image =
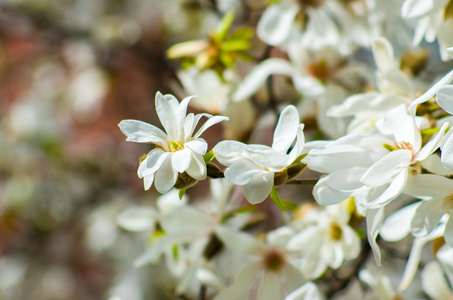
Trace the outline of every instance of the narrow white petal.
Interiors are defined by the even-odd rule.
[[[160,169],[162,165],[165,161],[171,154],[170,152],[165,152],[159,149],[158,148],[155,152],[154,149],[151,154],[148,157],[146,168],[147,168],[146,173],[147,174],[155,173],[158,169]]]
[[[262,266],[261,262],[257,261],[246,267],[241,270],[238,274],[235,279],[235,284],[220,292],[215,299],[216,300],[246,299],[249,293],[250,287],[254,279],[260,274]]]
[[[427,236],[423,237],[416,238],[414,239],[409,258],[401,280],[401,282],[398,288],[400,292],[404,290],[409,286],[413,279],[415,275],[419,265],[423,248],[425,244],[443,235],[444,227],[440,226],[435,229],[432,233]]]
[[[402,17],[407,19],[416,18],[420,18],[428,14],[433,8],[434,4],[432,0],[406,0],[403,4],[401,10],[401,15]]]
[[[293,148],[289,154],[288,160],[290,163],[294,162],[296,158],[297,158],[303,153],[305,142],[305,138],[303,130],[304,128],[304,124],[300,124],[298,127],[296,135],[296,140],[295,144]],[[307,154],[308,150],[304,152]]]
[[[289,148],[294,141],[296,137],[298,129],[300,122],[299,114],[297,110],[293,105],[288,105],[281,113],[277,125],[274,132],[273,139],[272,148],[278,152],[284,154],[286,154]]]
[[[422,148],[416,156],[415,158],[417,161],[421,161],[425,159],[435,151],[439,148],[442,140],[445,135],[445,131],[446,131],[449,124],[447,121],[446,123],[442,124],[442,126],[437,134]]]
[[[191,177],[197,180],[203,180],[206,178],[207,174],[206,164],[205,163],[202,155],[192,152],[192,156],[191,163],[189,167],[186,171]]]
[[[151,187],[154,181],[155,173],[152,174],[144,176],[143,181],[144,179],[144,188],[145,190],[149,190]]]
[[[289,291],[293,291],[301,286],[301,284],[305,282],[304,278],[300,270],[289,262],[287,262],[284,267],[283,266],[282,272],[284,276],[282,279],[285,284],[285,286]]]
[[[313,282],[309,281],[300,287],[289,294],[285,299],[286,300],[322,300],[323,298],[320,293],[317,287]]]
[[[199,211],[194,208],[187,205],[181,205],[176,207],[169,213],[163,219],[161,223],[164,230],[169,234],[178,234],[186,236],[186,240],[192,238],[208,234],[214,230],[213,225],[213,220],[206,214]]]
[[[172,165],[174,169],[180,173],[182,173],[186,171],[189,167],[191,163],[192,154],[191,150],[186,148],[182,150],[174,152],[171,159]]]
[[[177,115],[175,120],[172,121],[176,123],[176,125],[178,133],[178,138],[176,140],[181,141],[185,139],[185,124],[187,109],[187,107],[190,101],[194,96],[189,96],[182,100],[177,110]]]
[[[163,194],[170,190],[174,185],[176,181],[178,174],[174,169],[171,162],[172,161],[171,156],[173,155],[169,155],[165,160],[161,166],[157,171],[155,179],[155,185],[156,189],[159,193]]]
[[[149,231],[154,227],[156,220],[157,216],[157,212],[154,208],[145,206],[131,206],[126,209],[119,214],[116,220],[118,225],[123,228],[129,231],[136,232]]]
[[[420,174],[415,176],[411,176],[408,180],[404,193],[417,198],[424,199],[438,198],[442,198],[448,195],[453,194],[453,180],[446,178],[442,176],[431,174]]]
[[[376,194],[380,195],[376,198],[372,198],[372,200],[368,202],[362,203],[362,206],[369,208],[376,208],[387,205],[389,203],[400,195],[404,189],[406,185],[408,174],[407,169],[404,169],[392,180],[388,186],[383,192],[380,191]],[[376,188],[377,191],[381,189]]]
[[[380,231],[384,217],[384,207],[376,209],[371,209],[367,210],[366,221],[368,235],[367,233],[369,243],[373,251],[376,262],[380,267],[381,263],[381,253],[378,245],[376,239]]]
[[[398,241],[402,239],[410,233],[410,225],[413,217],[417,208],[421,204],[420,200],[419,202],[413,203],[402,208],[387,217],[384,222],[380,231],[380,235],[385,241],[394,242]]]
[[[392,181],[395,176],[401,172],[402,168],[407,168],[410,164],[412,156],[412,152],[409,150],[396,150],[389,153],[385,156],[372,165],[368,170],[363,176],[360,181],[368,186],[372,187],[376,187],[381,186]]]
[[[282,297],[282,292],[280,280],[280,274],[276,272],[266,270],[263,275],[262,283],[261,284],[259,289],[258,294],[257,300],[272,300],[281,299]]]
[[[447,244],[451,247],[453,247],[453,218],[450,216],[445,226],[444,239]]]
[[[293,67],[288,61],[281,59],[274,58],[265,60],[256,66],[239,84],[236,90],[233,94],[232,97],[234,101],[240,101],[245,99],[249,97],[259,89],[265,82],[267,78],[271,75],[285,75],[290,76],[295,72]]]
[[[447,133],[448,136],[443,145],[441,148],[441,162],[443,166],[447,169],[453,169],[453,134],[449,134]],[[453,132],[451,128],[448,132]]]
[[[442,217],[446,213],[446,209],[441,206],[442,199],[431,199],[433,200],[424,201],[417,209],[411,223],[412,234],[415,236],[425,236],[433,231],[438,225]]]
[[[437,91],[436,97],[436,101],[442,109],[450,114],[453,114],[453,86],[451,85],[447,85],[442,87]]]
[[[422,95],[413,101],[408,108],[408,110],[411,115],[415,115],[416,107],[418,104],[423,103],[427,101],[433,97],[442,86],[446,85],[452,81],[453,79],[453,70],[448,73],[440,80],[436,83]]]
[[[257,25],[257,34],[259,38],[268,44],[274,46],[283,44],[289,36],[294,25],[294,20],[298,10],[298,6],[290,1],[282,1],[268,7],[261,17]]]
[[[383,37],[379,37],[374,40],[373,45],[373,52],[374,60],[380,73],[385,74],[391,69],[395,67],[395,62],[394,58],[393,49],[389,41]]]
[[[158,117],[166,131],[170,140],[179,140],[179,135],[178,124],[176,120],[177,118],[177,107],[171,104],[167,98],[159,92],[156,93],[155,102],[156,110]]]
[[[152,143],[163,147],[166,145],[167,135],[163,131],[156,127],[150,124],[141,121],[133,120],[123,120],[118,125],[123,133],[127,136],[127,141],[131,141],[141,143]]]
[[[431,154],[433,155],[428,156],[425,160],[421,161],[422,167],[432,173],[445,176],[449,176],[453,174],[453,170],[444,168],[441,162],[440,156],[436,154]]]
[[[213,116],[207,120],[197,132],[194,136],[193,139],[195,139],[199,138],[202,133],[210,127],[214,125],[223,121],[228,121],[229,119],[228,117],[222,116]]]
[[[251,181],[243,187],[244,194],[248,202],[252,204],[256,204],[264,201],[271,192],[274,182],[274,172],[264,172],[266,173],[261,173],[254,175]]]

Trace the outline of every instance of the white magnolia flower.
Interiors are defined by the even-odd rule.
[[[127,137],[127,141],[156,144],[156,148],[149,152],[147,156],[141,163],[138,169],[138,176],[144,179],[144,186],[147,191],[154,181],[157,192],[164,193],[171,189],[175,184],[179,174],[185,172],[192,178],[196,180],[202,180],[206,178],[206,166],[203,157],[207,150],[207,143],[200,136],[205,130],[215,124],[228,119],[227,117],[219,116],[212,116],[208,114],[201,114],[195,115],[191,113],[186,116],[187,107],[192,97],[185,98],[181,103],[172,95],[162,95],[159,91],[155,97],[156,110],[159,118],[166,131],[166,133],[153,125],[140,121],[134,120],[123,120],[119,125],[120,129]],[[194,134],[195,129],[200,120],[203,116],[208,117],[208,121]]]
[[[413,39],[413,45],[415,46],[419,45],[423,38],[428,42],[433,42],[437,37],[439,45],[440,53],[443,60],[447,60],[449,57],[444,49],[453,46],[453,40],[451,37],[451,33],[453,29],[453,19],[451,13],[451,4],[449,0],[405,0],[402,6],[401,12],[401,16],[406,19],[414,19],[418,21]]]
[[[344,54],[350,53],[357,44],[366,47],[369,45],[368,33],[357,17],[351,14],[345,6],[337,1],[328,0],[326,1],[305,1],[285,0],[273,4],[268,7],[261,17],[257,25],[257,34],[260,39],[270,45],[276,46],[285,44],[290,40],[299,40],[302,46],[314,50],[318,50],[326,46],[336,47]],[[301,14],[305,17],[306,23],[303,28],[296,23],[296,15]]]
[[[298,288],[304,281],[302,274],[293,264],[294,255],[293,251],[288,250],[287,245],[289,238],[293,235],[293,231],[287,227],[281,228],[267,234],[265,243],[245,233],[225,228],[219,227],[216,230],[216,234],[225,246],[229,249],[240,254],[248,256],[254,261],[251,264],[246,266],[237,273],[234,284],[219,293],[215,300],[243,299],[249,299],[250,291],[254,290],[252,299],[261,300],[268,300],[283,299],[285,294]],[[298,299],[293,295],[291,299]]]
[[[353,259],[357,257],[360,252],[360,239],[353,229],[348,224],[351,215],[340,205],[329,206],[322,210],[312,210],[308,212],[306,217],[312,220],[312,224],[301,230],[301,232],[292,237],[288,244],[288,248],[294,251],[300,251],[303,255],[300,267],[305,276],[309,278],[316,278],[322,275],[328,267],[338,269],[342,264],[345,259]]]
[[[225,178],[229,181],[234,184],[243,186],[245,196],[248,201],[253,204],[259,203],[265,200],[270,193],[274,185],[274,175],[278,172],[283,171],[297,159],[302,153],[305,140],[304,139],[303,129],[304,125],[300,123],[299,115],[297,110],[294,106],[290,105],[283,110],[278,121],[274,134],[272,147],[261,145],[247,145],[243,143],[235,141],[222,141],[213,148],[216,158],[220,163],[228,167],[225,171]],[[288,155],[287,151],[296,139],[294,147]]]

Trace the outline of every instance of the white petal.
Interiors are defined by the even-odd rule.
[[[198,268],[196,272],[196,276],[199,281],[205,285],[214,288],[218,290],[222,289],[224,287],[220,279],[213,271],[203,268]]]
[[[453,174],[453,170],[444,168],[441,162],[440,156],[436,154],[431,154],[433,155],[428,156],[425,160],[421,161],[422,167],[429,171],[429,172],[434,173],[439,175],[448,176]]]
[[[443,145],[441,148],[441,161],[443,166],[447,169],[453,169],[453,134],[449,133],[451,132],[453,133],[452,129],[451,128],[447,134],[448,136]]]
[[[223,165],[228,166],[239,160],[243,159],[243,154],[246,144],[239,142],[226,140],[228,141],[222,141],[217,144],[213,149],[214,154],[216,159]]]
[[[177,117],[177,107],[171,104],[167,98],[159,92],[156,93],[155,101],[156,111],[159,118],[167,133],[170,140],[179,140],[179,130],[177,120],[175,120]],[[176,99],[172,102],[177,101]]]
[[[119,214],[116,220],[118,225],[126,230],[134,232],[149,231],[154,228],[157,216],[157,211],[151,207],[141,206],[131,206],[126,209]]]
[[[145,190],[149,190],[151,187],[154,181],[155,173],[152,174],[144,176],[143,181],[144,179],[144,188]]]
[[[395,67],[395,62],[394,58],[393,49],[389,41],[383,37],[379,37],[374,40],[373,45],[373,52],[374,60],[380,73],[385,74],[391,69]]]
[[[422,202],[417,202],[406,206],[398,210],[386,218],[383,224],[380,232],[380,236],[386,241],[393,242],[398,241],[402,239],[409,234],[410,230],[410,225],[416,209],[420,204]]]
[[[207,149],[208,146],[206,141],[204,139],[200,138],[198,138],[198,139],[184,143],[184,147],[187,147],[193,151],[199,154],[203,155],[206,153]]]
[[[414,239],[409,258],[399,286],[397,291],[403,291],[409,286],[413,279],[418,268],[420,261],[423,248],[425,244],[443,235],[444,227],[437,227],[432,233],[427,236],[423,237],[416,238]]]
[[[245,99],[249,97],[259,89],[265,82],[268,77],[273,74],[278,75],[286,75],[290,76],[295,72],[293,67],[288,61],[281,59],[274,58],[265,60],[259,64],[239,83],[237,88],[232,97],[234,101],[240,101]]]
[[[322,94],[326,91],[326,86],[322,83],[316,78],[309,76],[297,74],[292,77],[295,87],[297,91],[306,96],[318,96]]]
[[[404,169],[394,178],[388,186],[383,192],[376,188],[378,196],[377,198],[373,198],[368,202],[362,203],[362,206],[369,208],[376,208],[384,206],[396,198],[401,194],[404,189],[406,185],[408,174],[408,170]]]
[[[453,180],[448,179],[442,176],[431,174],[420,174],[415,176],[411,176],[408,181],[404,193],[417,198],[424,199],[438,198],[442,198],[449,195],[453,193]]]
[[[141,143],[152,143],[160,146],[164,149],[166,145],[167,135],[163,131],[156,127],[150,124],[141,121],[133,120],[123,120],[118,125],[123,133],[127,136],[127,141],[131,141]]]
[[[210,127],[214,125],[223,121],[228,121],[229,119],[228,117],[222,116],[213,116],[207,120],[197,132],[194,136],[193,139],[196,139],[200,137],[200,135]]]
[[[401,10],[401,16],[408,19],[413,18],[419,18],[426,15],[433,9],[433,5],[434,5],[432,0],[406,0],[403,4]]]
[[[424,201],[417,209],[411,223],[412,234],[415,236],[425,236],[433,231],[437,226],[439,224],[442,217],[447,211],[442,207],[441,203],[441,199],[431,199],[433,200]]]
[[[219,226],[215,229],[215,233],[220,240],[225,244],[225,246],[235,252],[246,255],[260,255],[261,252],[265,250],[266,247],[260,242],[256,239],[250,235],[243,232],[238,231],[228,228]]]
[[[185,133],[184,131],[186,115],[187,111],[187,107],[190,101],[194,96],[189,96],[182,100],[177,110],[177,113],[176,120],[173,120],[176,124],[178,131],[178,141],[181,141],[185,139]]]
[[[272,271],[267,271],[267,269],[264,273],[261,285],[260,286],[258,293],[257,300],[272,300],[281,299],[282,297],[282,291],[279,277],[280,275],[279,273]]]
[[[184,150],[177,151],[173,153],[171,160],[172,165],[174,169],[180,173],[182,173],[186,171],[189,167],[191,163],[192,151],[189,149],[182,149]]]
[[[439,148],[440,145],[442,140],[445,135],[445,132],[449,124],[447,121],[446,123],[442,124],[442,127],[440,128],[438,133],[420,150],[418,154],[416,155],[415,160],[420,161],[424,160],[425,159],[435,151]]]
[[[282,278],[283,282],[285,283],[285,287],[287,287],[287,290],[292,291],[300,287],[300,285],[304,282],[305,282],[304,278],[300,270],[294,266],[289,262],[287,262],[283,268],[282,271],[284,278]]]
[[[451,247],[453,247],[453,218],[449,217],[449,218],[445,226],[444,239],[447,244]]]
[[[248,202],[252,204],[256,204],[264,201],[271,192],[274,182],[274,172],[264,172],[266,173],[261,173],[254,175],[251,181],[243,187],[244,194]]]
[[[229,167],[225,170],[224,174],[226,179],[230,182],[237,185],[244,185],[249,183],[252,179],[255,174],[268,173],[264,170],[248,159],[243,159],[234,163]]]
[[[172,161],[171,156],[173,155],[169,155],[165,160],[162,165],[157,171],[155,179],[155,185],[156,189],[159,193],[163,194],[170,190],[174,185],[176,181],[178,174],[174,169],[171,162]]]
[[[215,299],[216,300],[246,299],[249,293],[250,287],[253,281],[260,273],[262,266],[260,261],[259,261],[251,264],[252,265],[247,266],[240,271],[237,275],[235,279],[235,284],[220,292]]]
[[[298,127],[296,135],[296,140],[295,144],[293,148],[289,154],[288,161],[291,163],[295,161],[303,152],[305,143],[305,138],[303,130],[304,128],[304,124],[300,124]],[[309,150],[305,151],[307,153],[308,151]]]
[[[175,208],[163,218],[161,224],[164,230],[169,234],[178,234],[190,239],[202,235],[208,234],[214,230],[213,225],[213,221],[208,215],[201,212],[189,206],[185,205],[182,205]]]
[[[281,113],[279,119],[274,132],[273,139],[272,148],[278,152],[284,154],[286,154],[289,148],[294,141],[296,137],[297,132],[300,122],[299,114],[297,110],[293,105],[288,105]]]
[[[272,5],[267,8],[261,17],[257,25],[257,34],[259,38],[268,44],[273,46],[280,45],[286,41],[290,34],[291,30],[294,25],[294,20],[296,15],[298,11],[298,6],[290,1],[283,1]]]
[[[408,110],[411,115],[415,115],[416,107],[418,104],[423,103],[427,101],[433,97],[442,86],[446,85],[452,81],[453,79],[453,70],[452,70],[436,83],[422,95],[413,101],[408,108]]]
[[[453,295],[449,286],[445,279],[443,271],[441,267],[437,261],[431,261],[425,266],[422,272],[422,287],[424,291],[431,298],[429,299],[438,300],[451,299]]]
[[[453,86],[451,85],[447,85],[442,87],[437,91],[436,97],[436,101],[442,109],[450,114],[453,114]]]
[[[363,176],[360,181],[368,186],[373,187],[377,187],[385,184],[391,182],[394,177],[401,172],[401,168],[407,168],[410,164],[412,154],[410,150],[396,150],[391,152],[382,158],[372,165],[369,169]]]
[[[197,180],[203,180],[206,178],[207,174],[206,164],[205,163],[202,155],[192,152],[192,156],[191,163],[189,167],[186,171],[191,177]]]
[[[323,298],[320,293],[317,287],[312,281],[306,283],[299,288],[290,293],[285,299],[286,300],[322,300]]]
[[[141,175],[145,176],[149,174],[155,173],[158,169],[160,169],[162,165],[165,161],[171,154],[170,152],[165,152],[160,149],[153,149],[155,150],[151,151],[147,158],[146,169],[143,174],[139,174],[139,176]]]
[[[376,239],[380,231],[384,217],[384,207],[376,209],[371,209],[367,210],[366,221],[368,235],[367,233],[369,243],[373,251],[375,258],[376,262],[380,267],[381,263],[381,253],[378,245]]]

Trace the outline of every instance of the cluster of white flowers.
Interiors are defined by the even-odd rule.
[[[131,231],[147,230],[152,237],[137,264],[158,263],[162,255],[177,282],[171,290],[174,296],[197,297],[201,299],[319,299],[332,296],[352,278],[356,277],[379,294],[382,299],[396,299],[411,283],[422,259],[422,248],[427,242],[436,245],[434,260],[425,265],[421,278],[423,291],[432,299],[452,298],[453,224],[449,217],[453,208],[453,132],[450,127],[453,111],[453,71],[434,74],[435,80],[425,70],[428,55],[414,51],[396,55],[406,49],[405,33],[413,31],[413,46],[418,46],[423,38],[428,42],[438,41],[442,60],[447,60],[453,51],[453,5],[451,1],[412,0],[398,1],[283,0],[271,2],[257,23],[257,37],[277,52],[257,62],[251,71],[243,76],[229,59],[252,46],[234,34],[234,38],[226,35],[233,21],[230,13],[222,20],[209,47],[220,47],[214,51],[177,48],[188,56],[193,55],[198,63],[179,73],[183,89],[202,97],[194,103],[196,108],[229,116],[186,113],[191,96],[179,102],[174,96],[157,93],[155,101],[157,113],[166,133],[152,125],[134,120],[124,120],[118,125],[129,141],[156,145],[139,164],[138,173],[148,191],[152,185],[162,194],[176,187],[180,197],[197,182],[211,177],[212,196],[206,202],[215,204],[208,209],[195,200],[176,203],[178,194],[167,194],[168,200],[159,199],[159,208],[130,208],[118,217],[120,225]],[[410,235],[415,239],[397,292],[387,277],[374,275],[363,267],[372,252],[379,266],[389,260],[381,253],[378,236],[391,243]],[[263,111],[263,84],[268,86],[268,109],[279,113],[271,145],[244,143],[250,130],[255,137],[271,114],[257,114]],[[222,121],[229,140],[224,137],[212,148],[200,136],[206,129]],[[285,88],[277,89],[273,81],[275,75],[291,77]],[[380,17],[393,8],[402,15],[386,22]],[[312,196],[296,192],[298,187],[313,183]],[[374,57],[375,71],[358,59],[367,50],[370,66]],[[391,44],[400,31],[402,45]],[[196,130],[201,117],[207,117],[206,123]],[[260,204],[270,197],[277,205]],[[382,26],[393,26],[393,35],[383,36],[390,30]],[[311,280],[321,282],[321,292]],[[290,200],[280,198],[279,193],[289,195]],[[242,186],[242,194],[233,186]],[[290,94],[290,103],[283,97]],[[250,205],[241,200],[243,195]]]

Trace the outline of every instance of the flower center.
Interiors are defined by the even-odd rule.
[[[409,142],[405,142],[397,143],[395,142],[393,146],[385,143],[383,144],[384,148],[385,148],[390,152],[397,150],[410,150],[412,154],[412,159],[414,156],[414,150],[412,146]]]
[[[329,229],[329,233],[331,238],[336,241],[340,240],[342,236],[342,231],[341,227],[337,224],[334,223],[330,225]]]
[[[284,254],[279,250],[277,249],[270,249],[264,256],[264,260],[263,260],[265,268],[266,268],[273,271],[278,272],[284,265],[286,263]]]
[[[328,81],[330,75],[329,74],[329,68],[327,63],[324,59],[320,61],[316,62],[308,66],[307,71],[308,74],[313,76],[320,80],[320,81],[324,83]]]
[[[170,152],[177,152],[175,151],[183,150],[184,148],[184,144],[180,142],[175,141],[171,141],[170,146]]]

